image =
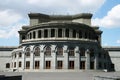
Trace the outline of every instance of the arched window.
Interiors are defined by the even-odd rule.
[[[69,56],[75,56],[74,49],[73,47],[69,49]]]
[[[81,48],[80,50],[80,54],[81,56],[85,56],[85,48]]]
[[[27,56],[25,57],[30,57],[30,48],[27,48],[26,51],[25,55]]]
[[[40,49],[41,48],[37,47],[35,49],[34,55],[36,56],[40,56]]]
[[[63,54],[63,48],[59,48],[58,47],[57,52],[58,57],[59,55],[62,56]]]
[[[51,48],[50,47],[46,47],[45,56],[51,56]]]
[[[16,52],[14,55],[15,59],[16,57]]]
[[[6,68],[10,68],[10,63],[6,63]]]

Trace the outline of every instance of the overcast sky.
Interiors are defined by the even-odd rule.
[[[72,15],[81,13],[85,13],[85,12],[94,14],[93,15],[92,20],[92,25],[96,25],[100,27],[100,31],[101,29],[103,31],[102,38],[102,45],[105,46],[120,46],[120,0],[5,0],[0,2],[0,46],[18,46],[19,44],[19,37],[18,32],[24,24],[25,25],[29,25],[29,19],[27,14],[32,12],[37,13],[43,13],[53,15]]]

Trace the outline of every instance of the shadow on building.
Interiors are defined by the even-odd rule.
[[[10,76],[0,75],[0,80],[22,80],[22,76],[21,75],[17,76]]]

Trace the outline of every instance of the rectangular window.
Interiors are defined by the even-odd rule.
[[[19,53],[19,58],[23,57],[22,56],[22,53]]]
[[[80,64],[80,69],[85,69],[85,61],[81,61]]]
[[[40,62],[39,61],[35,61],[35,69],[39,69]]]
[[[55,37],[55,29],[51,29],[51,37]]]
[[[19,63],[19,67],[23,66],[22,65],[20,61]]]
[[[90,69],[94,69],[94,62],[90,62]]]
[[[46,69],[50,69],[51,67],[51,61],[46,61]]]
[[[57,61],[57,69],[62,69],[63,65],[63,61]]]
[[[30,61],[26,61],[26,69],[30,69]]]
[[[16,62],[14,62],[14,67],[16,67]]]
[[[70,49],[69,52],[69,56],[75,56],[74,49]]]
[[[41,30],[39,30],[38,33],[38,38],[41,38]]]
[[[48,36],[48,30],[46,28],[44,31],[44,38],[47,38]]]
[[[58,37],[62,37],[62,29],[58,29]]]
[[[69,61],[69,69],[74,69],[74,61]]]
[[[76,30],[73,30],[73,38],[76,38]]]
[[[69,37],[69,29],[66,29],[65,33],[65,37]]]

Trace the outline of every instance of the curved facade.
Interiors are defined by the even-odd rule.
[[[20,39],[20,45],[18,48],[18,49],[13,50],[12,54],[12,58],[11,67],[13,70],[22,71],[32,71],[50,70],[95,70],[99,70],[108,69],[107,65],[108,66],[112,65],[111,64],[108,60],[107,54],[106,53],[101,47],[101,35],[102,31],[100,31],[98,27],[91,26],[91,20],[92,14],[85,13],[77,15],[65,16],[59,15],[61,16],[53,15],[48,15],[37,13],[31,13],[29,14],[30,20],[30,25],[28,26],[24,26],[23,25],[22,30],[19,31]]]

